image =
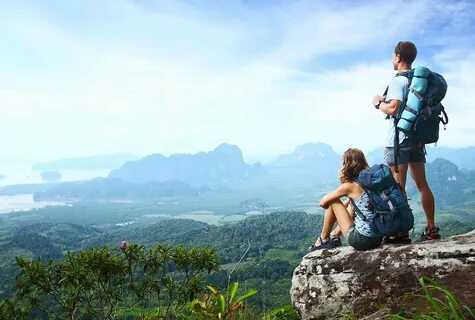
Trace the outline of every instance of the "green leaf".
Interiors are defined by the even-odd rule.
[[[219,295],[219,309],[222,314],[224,314],[226,309],[226,305],[225,298],[223,295]]]
[[[228,289],[229,297],[229,304],[232,304],[233,302],[239,287],[239,283],[237,282],[233,282],[235,283],[231,283]]]
[[[466,312],[470,317],[475,319],[475,309],[473,310],[469,307],[465,305],[463,307]]]
[[[218,290],[218,289],[212,286],[208,285],[207,288],[215,295],[217,295],[219,291]]]
[[[238,298],[236,301],[236,303],[238,303],[244,301],[257,294],[257,290],[253,289],[250,290],[246,293]]]

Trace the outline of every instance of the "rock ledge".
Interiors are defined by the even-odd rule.
[[[359,252],[349,247],[312,252],[306,255],[294,271],[290,293],[292,302],[298,311],[302,319],[334,319],[345,313],[352,313],[361,317],[379,310],[381,306],[394,307],[405,293],[417,292],[418,280],[421,276],[427,276],[437,280],[457,294],[466,303],[475,306],[475,242],[475,230],[464,235],[455,236],[441,241],[429,242],[400,246],[394,246],[386,245],[379,249],[365,252]]]

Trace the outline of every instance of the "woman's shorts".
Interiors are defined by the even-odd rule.
[[[383,238],[381,237],[368,237],[361,234],[353,227],[348,234],[348,243],[355,249],[361,251],[369,250],[374,249],[380,246],[382,242]]]

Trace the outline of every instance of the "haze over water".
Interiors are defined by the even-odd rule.
[[[4,196],[0,196],[0,214],[4,214],[13,212],[18,211],[25,211],[42,208],[48,206],[61,206],[66,204],[62,202],[45,201],[41,201],[35,202],[33,199],[33,195],[29,194],[24,195]]]
[[[31,169],[31,165],[19,164],[21,165],[9,165],[0,167],[0,174],[6,176],[2,179],[0,179],[0,187],[8,185],[21,184],[44,183],[41,177],[41,171],[34,171]],[[108,175],[111,170],[60,170],[62,177],[61,182],[72,181],[85,180],[92,179],[98,177],[104,177]]]

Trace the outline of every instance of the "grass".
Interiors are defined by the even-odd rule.
[[[475,319],[475,310],[466,305],[462,304],[460,300],[451,292],[444,288],[434,281],[424,277],[418,279],[422,289],[422,293],[417,297],[421,297],[426,303],[428,307],[427,310],[409,315],[393,314],[389,316],[389,320],[462,320]]]

